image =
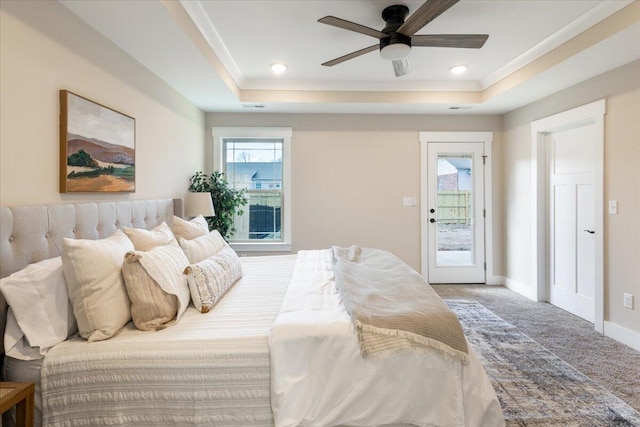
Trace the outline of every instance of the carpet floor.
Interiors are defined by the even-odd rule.
[[[446,301],[459,318],[468,340],[478,355],[495,389],[503,410],[507,427],[525,426],[532,427],[570,426],[577,427],[640,426],[640,413],[562,360],[536,342],[477,302],[457,299]]]
[[[596,332],[593,328],[593,324],[547,303],[535,302],[510,290],[500,286],[468,285],[432,285],[437,293],[444,299],[460,299],[476,301],[535,341],[602,387],[609,391],[636,410],[640,412],[640,352]]]

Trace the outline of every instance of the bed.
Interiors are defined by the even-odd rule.
[[[36,383],[36,421],[48,426],[69,425],[193,425],[246,426],[333,425],[398,425],[501,426],[505,423],[495,394],[473,350],[469,351],[469,363],[464,365],[431,351],[376,361],[360,359],[356,337],[327,277],[331,278],[328,249],[291,255],[240,258],[243,275],[209,313],[203,314],[190,305],[177,324],[156,332],[140,331],[130,322],[111,339],[89,343],[77,335],[51,348],[43,360],[25,362],[5,356],[2,381],[32,381]],[[162,199],[154,200],[86,203],[0,208],[0,277],[4,277],[33,263],[59,256],[63,238],[102,239],[126,225],[150,230],[163,222],[171,223],[174,214],[182,217],[182,200]],[[313,305],[294,303],[301,300],[299,286],[311,278],[324,286],[308,292],[305,301],[315,301]],[[4,331],[7,305],[3,299],[1,325]],[[395,422],[401,413],[405,425]],[[304,321],[290,323],[297,316]],[[442,386],[450,382],[455,390]],[[274,337],[274,330],[285,331]]]

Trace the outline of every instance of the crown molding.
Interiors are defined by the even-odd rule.
[[[242,88],[245,83],[245,77],[226,46],[218,32],[209,18],[200,0],[178,0],[195,25],[202,35],[213,52],[218,58],[229,74],[233,79],[238,87]]]
[[[398,92],[408,91],[461,92],[480,91],[480,83],[476,81],[436,82],[413,82],[409,81],[388,83],[384,82],[358,81],[342,81],[338,82],[318,81],[304,81],[282,80],[275,81],[265,80],[247,80],[241,90],[249,90],[312,91],[355,91]]]
[[[625,7],[634,2],[634,0],[604,1],[585,13],[580,17],[564,27],[502,67],[479,82],[480,89],[484,90],[493,85],[506,78],[520,69],[530,64],[539,58],[597,24]]]

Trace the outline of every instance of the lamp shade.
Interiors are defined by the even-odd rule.
[[[215,213],[212,201],[211,194],[208,192],[188,192],[185,198],[185,215],[188,217],[195,217],[202,214],[205,217],[215,216]]]

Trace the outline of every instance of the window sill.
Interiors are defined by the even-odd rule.
[[[265,242],[261,243],[237,242],[239,243],[230,243],[231,248],[238,252],[291,252],[291,243],[276,242],[270,243]]]

